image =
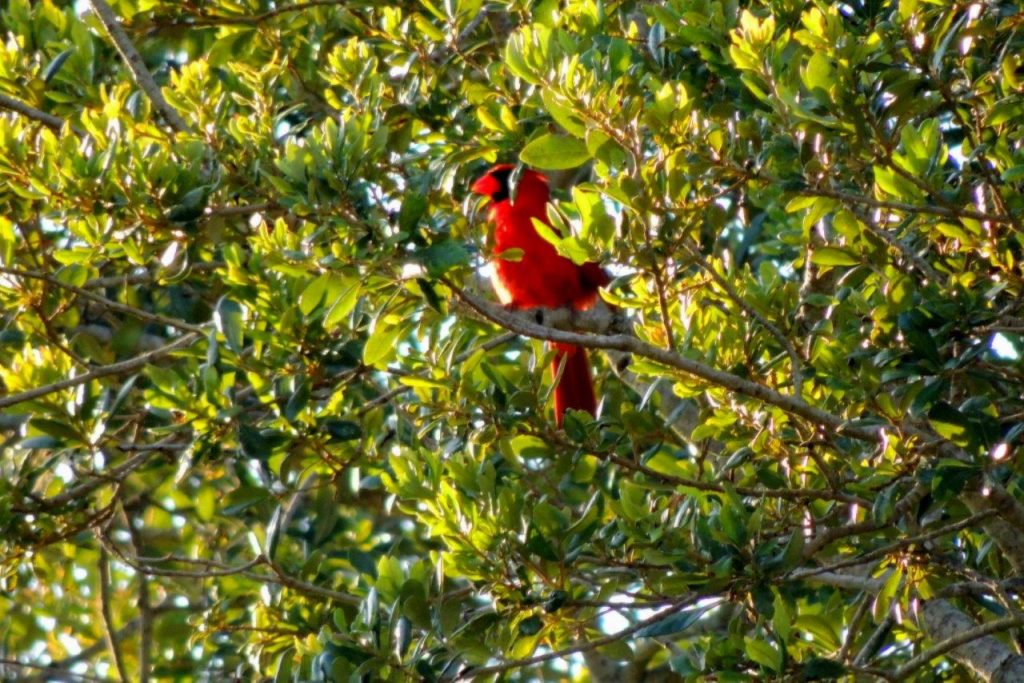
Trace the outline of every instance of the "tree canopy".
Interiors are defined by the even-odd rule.
[[[1024,17],[1017,2],[720,0],[294,0],[87,0],[8,0],[0,22],[0,677],[34,680],[522,681],[1024,680],[1024,473],[1021,456],[1024,436]],[[555,189],[548,237],[568,259],[603,262],[616,277],[589,312],[504,310],[487,287],[488,224],[468,185],[495,162],[519,163],[547,172]],[[573,411],[555,428],[547,339],[590,347],[601,403],[598,418]]]

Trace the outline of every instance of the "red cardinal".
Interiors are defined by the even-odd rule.
[[[558,254],[554,246],[539,235],[531,222],[535,218],[550,226],[546,209],[550,194],[546,177],[532,169],[522,172],[514,202],[510,196],[510,176],[514,167],[508,163],[494,167],[472,185],[472,191],[491,199],[490,216],[495,225],[494,239],[495,252],[493,285],[501,302],[511,308],[557,308],[569,306],[581,311],[587,308],[596,300],[599,287],[606,285],[611,279],[598,264],[590,262],[579,265]],[[586,349],[571,344],[552,344],[557,353],[551,367],[554,376],[565,357],[565,367],[554,392],[556,422],[560,426],[566,410],[571,408],[595,414],[596,401]],[[523,256],[518,261],[499,258],[501,253],[511,249],[521,250]]]

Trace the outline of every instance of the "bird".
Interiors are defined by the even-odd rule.
[[[611,282],[608,273],[597,263],[587,262],[579,265],[558,253],[554,245],[543,238],[534,227],[533,218],[550,226],[546,208],[550,197],[549,181],[543,174],[528,168],[522,171],[513,199],[510,183],[514,164],[500,164],[491,168],[471,185],[471,191],[489,199],[489,218],[493,226],[494,253],[492,282],[498,299],[509,309],[569,307],[583,311],[594,304],[601,288]],[[552,365],[552,374],[557,383],[554,390],[554,408],[556,425],[561,427],[566,410],[575,409],[595,415],[597,403],[586,349],[572,344],[552,343],[555,355]],[[511,250],[515,250],[515,257],[501,258]],[[560,379],[557,371],[565,362]]]

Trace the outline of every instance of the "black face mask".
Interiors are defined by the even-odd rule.
[[[506,200],[510,197],[510,192],[509,181],[512,169],[500,169],[492,172],[490,176],[497,180],[500,186],[498,190],[491,195],[492,202],[498,202]]]

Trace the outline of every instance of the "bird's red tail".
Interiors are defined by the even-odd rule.
[[[559,382],[554,391],[554,403],[556,422],[560,427],[566,409],[584,410],[592,415],[596,414],[596,401],[586,349],[574,345],[564,344],[553,344],[556,354],[552,364],[552,374],[556,376],[564,356],[565,366]]]

